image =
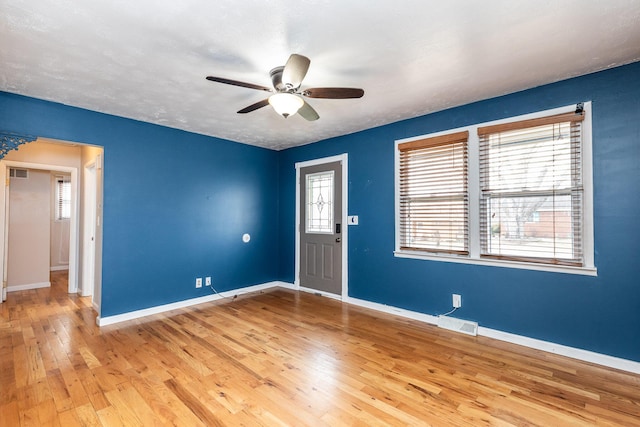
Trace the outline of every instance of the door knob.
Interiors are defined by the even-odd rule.
[[[341,238],[339,237],[338,237],[334,240],[338,243],[342,242],[341,241]]]

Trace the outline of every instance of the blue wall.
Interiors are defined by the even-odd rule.
[[[208,288],[194,289],[194,278],[211,275],[219,291],[275,280],[294,282],[295,162],[349,152],[349,213],[360,215],[360,225],[349,229],[349,294],[353,297],[430,314],[442,313],[451,306],[451,293],[461,293],[464,301],[458,317],[477,320],[479,325],[640,362],[640,263],[637,259],[640,249],[640,63],[625,66],[297,148],[276,152],[29,98],[0,92],[0,130],[99,145],[105,148],[103,279],[102,317],[209,294]],[[567,105],[591,99],[593,105],[595,260],[599,277],[594,277],[408,259],[394,258],[394,223],[393,152],[394,140]],[[250,244],[241,243],[241,235],[248,231],[252,236]]]
[[[212,294],[210,288],[195,289],[195,277],[212,276],[214,287],[220,291],[277,280],[278,271],[277,225],[278,205],[278,153],[273,151],[34,99],[0,92],[0,130],[104,146],[104,216],[102,317]],[[245,245],[240,238],[245,231],[251,234],[251,241]]]
[[[360,225],[349,227],[349,296],[429,314],[442,313],[451,308],[451,293],[460,293],[464,304],[456,316],[480,322],[481,326],[633,360],[640,360],[640,62],[630,65],[452,109],[280,152],[280,234],[281,240],[280,279],[289,282],[294,282],[295,162],[345,153],[349,154],[349,214],[358,215]],[[399,258],[394,258],[394,140],[568,105],[592,100],[593,130],[595,254],[598,277]]]

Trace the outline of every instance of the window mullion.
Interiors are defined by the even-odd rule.
[[[469,216],[468,222],[469,230],[469,256],[473,258],[479,258],[481,245],[480,244],[480,186],[479,163],[479,138],[477,132],[477,127],[473,127],[469,129],[468,151],[468,184]]]

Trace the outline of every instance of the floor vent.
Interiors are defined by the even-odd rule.
[[[478,323],[476,322],[466,320],[440,315],[438,317],[438,321],[437,325],[442,328],[447,329],[454,331],[463,333],[468,335],[477,336]]]

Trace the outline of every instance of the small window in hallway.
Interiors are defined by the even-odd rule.
[[[55,220],[69,220],[71,216],[71,184],[69,176],[56,176],[56,189]]]

